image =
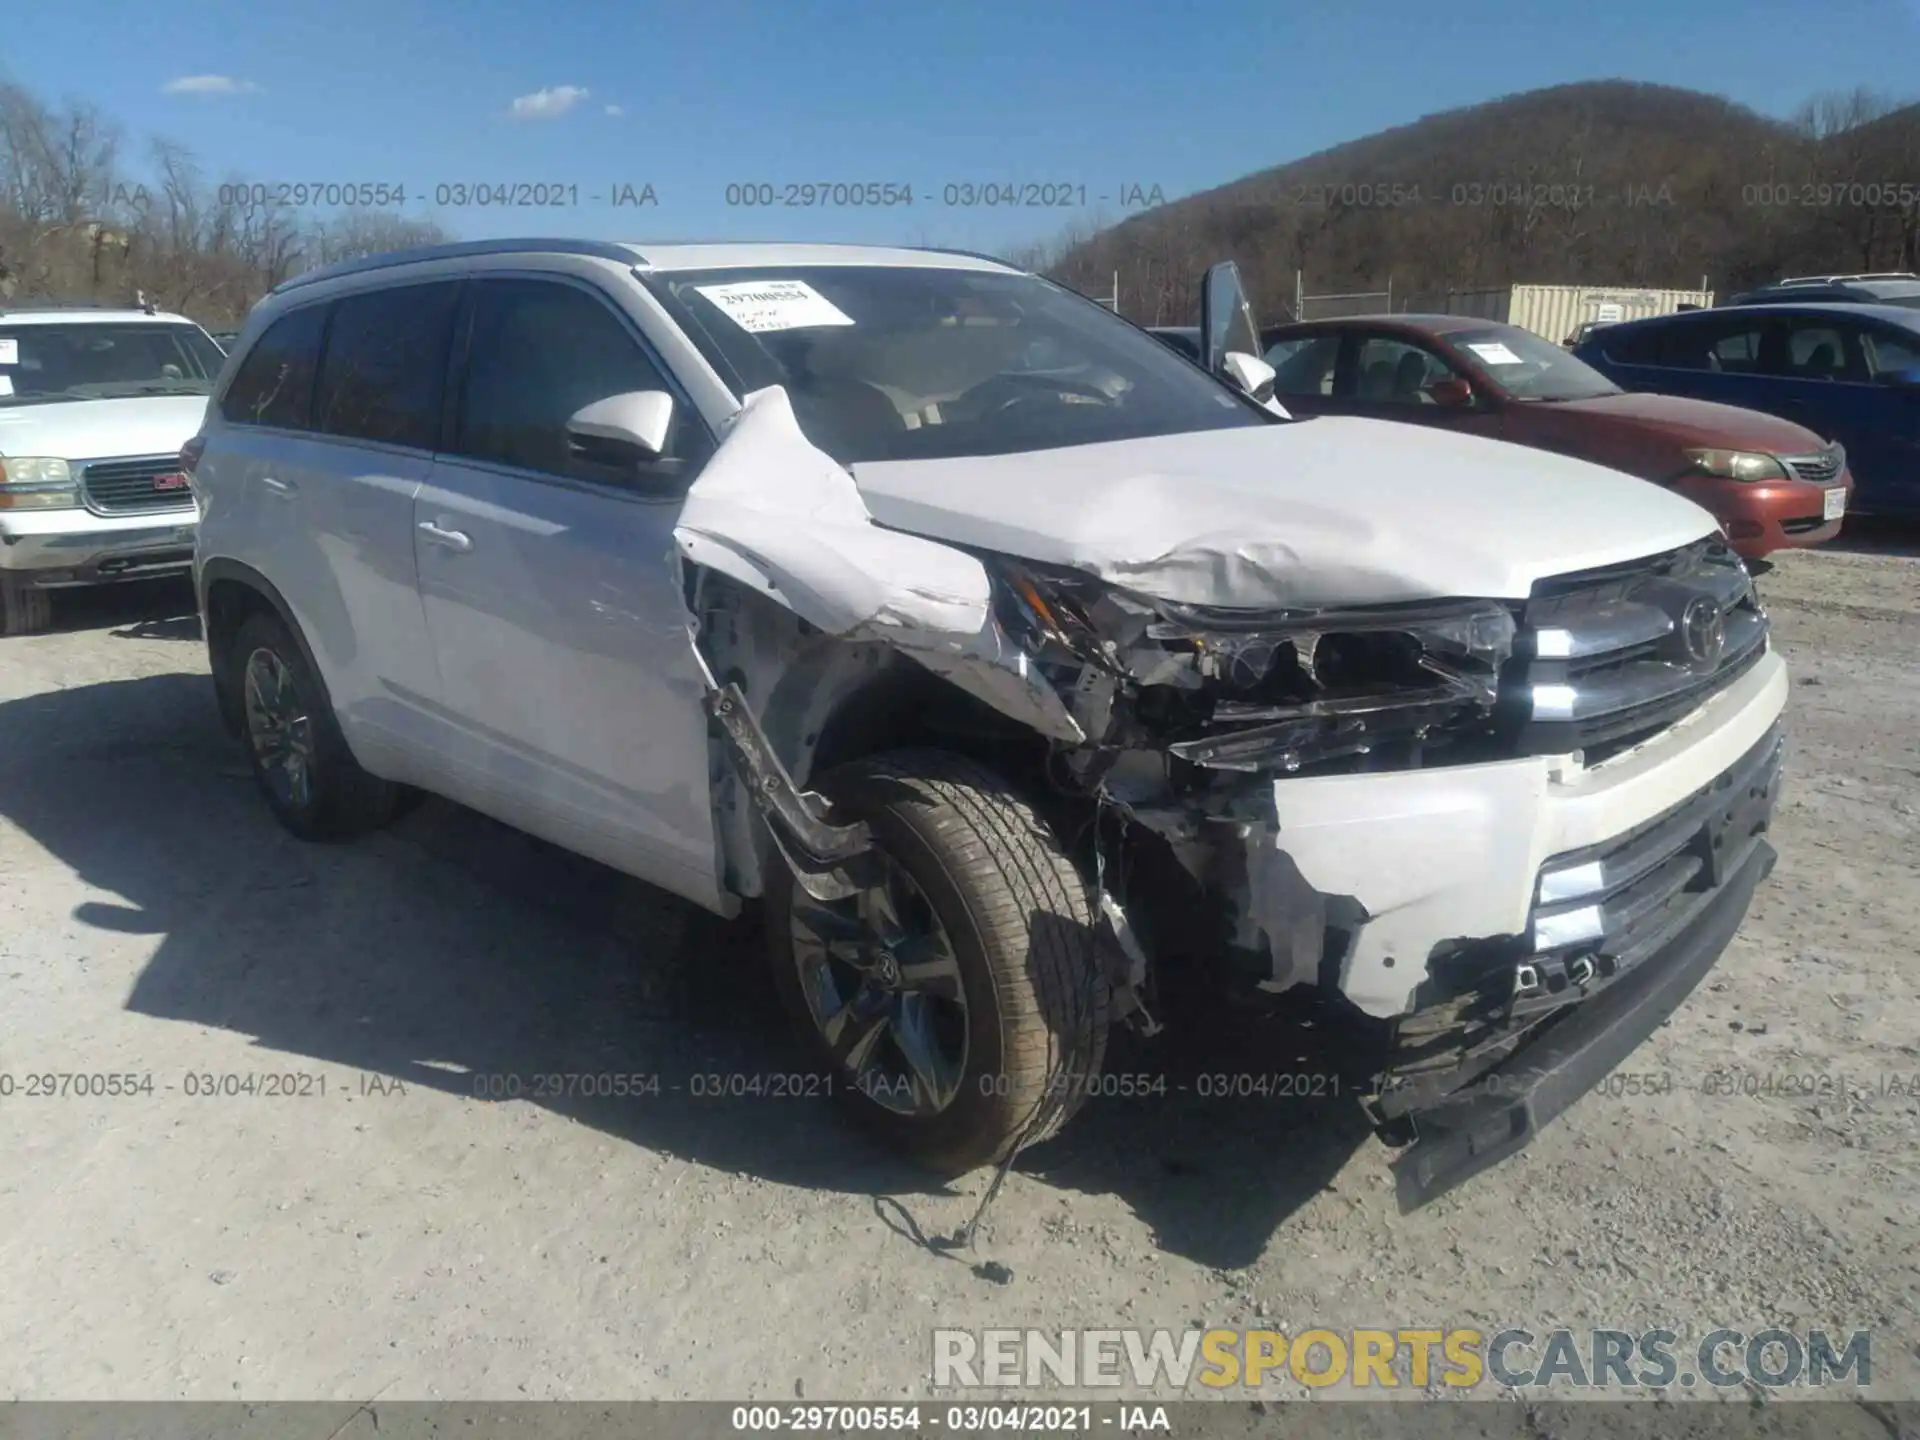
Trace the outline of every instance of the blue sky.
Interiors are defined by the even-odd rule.
[[[210,178],[405,185],[410,216],[432,215],[461,237],[540,233],[640,239],[765,238],[899,241],[991,249],[1055,234],[1072,219],[1119,219],[1130,186],[1172,198],[1435,111],[1557,82],[1620,77],[1710,89],[1767,113],[1786,114],[1817,91],[1860,85],[1912,99],[1920,80],[1920,0],[1614,0],[1602,8],[1512,0],[1361,0],[1314,4],[1221,0],[1191,8],[1137,0],[989,0],[831,6],[818,0],[713,0],[669,5],[583,0],[535,7],[498,0],[334,0],[318,6],[206,0],[29,6],[10,20],[2,73],[48,99],[89,98],[124,125],[132,160],[152,135],[184,142]],[[818,181],[910,184],[912,207],[752,209],[726,203],[728,183]],[[578,206],[549,210],[433,207],[439,185],[523,183],[577,186]],[[947,206],[946,184],[1084,186],[1085,210]],[[656,205],[612,206],[617,186],[652,186]]]

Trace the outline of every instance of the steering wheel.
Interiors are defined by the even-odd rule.
[[[997,416],[1017,407],[1044,400],[1056,400],[1061,393],[1079,394],[1107,408],[1116,403],[1114,397],[1090,383],[1063,377],[1010,373],[992,377],[967,391],[959,398],[963,406],[981,405],[987,415]],[[1013,391],[995,402],[995,390]]]

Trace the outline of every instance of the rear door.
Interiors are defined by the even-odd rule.
[[[444,279],[350,293],[332,302],[314,398],[315,442],[300,467],[283,474],[303,531],[296,541],[315,550],[320,583],[318,629],[339,673],[350,680],[343,718],[362,731],[367,744],[395,748],[394,763],[383,771],[399,779],[423,778],[420,763],[432,750],[437,679],[416,577],[412,531],[414,498],[430,472],[439,434],[454,322],[463,282]]]
[[[196,476],[205,509],[201,553],[238,559],[265,574],[282,596],[315,656],[343,730],[362,763],[391,778],[416,779],[415,761],[431,744],[434,662],[415,582],[411,526],[413,497],[432,465],[457,281],[394,286],[303,306],[278,316],[249,350],[220,400],[220,416]]]
[[[1604,358],[1600,368],[1624,389],[1684,396],[1782,414],[1783,393],[1763,368],[1762,357],[1784,331],[1782,317],[1757,309],[1672,321],[1613,336],[1603,331],[1596,343]]]
[[[473,282],[450,438],[416,504],[413,519],[420,584],[450,728],[444,760],[448,792],[504,820],[681,894],[711,903],[717,898],[702,680],[693,659],[685,600],[677,588],[672,532],[684,494],[713,442],[629,316],[583,279],[532,273],[490,276]],[[565,426],[577,409],[614,394],[663,389],[679,402],[669,453],[685,462],[677,494],[645,490],[634,479],[572,453]]]

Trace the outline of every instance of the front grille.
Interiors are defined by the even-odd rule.
[[[1817,454],[1779,457],[1794,477],[1800,480],[1824,484],[1832,481],[1840,472],[1842,461],[1839,452],[1833,448]]]
[[[87,507],[100,515],[116,515],[193,508],[194,503],[191,491],[183,486],[156,487],[161,476],[180,476],[180,464],[177,454],[96,462],[85,465],[82,470],[82,488]]]
[[[1650,738],[1746,673],[1766,652],[1768,623],[1741,560],[1718,541],[1704,541],[1660,557],[1540,582],[1524,609],[1516,657],[1504,678],[1502,704],[1522,754],[1580,754],[1592,765]]]

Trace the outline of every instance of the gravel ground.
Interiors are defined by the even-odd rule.
[[[1409,1218],[1395,1213],[1385,1151],[1343,1106],[1203,1098],[1177,1087],[1204,1069],[1273,1070],[1292,1056],[1167,1042],[1120,1052],[1115,1067],[1172,1076],[1166,1097],[1096,1102],[1061,1139],[1023,1156],[966,1259],[924,1243],[965,1223],[987,1177],[942,1188],[876,1154],[817,1100],[694,1096],[695,1076],[780,1072],[794,1055],[752,979],[748,936],[439,801],[351,847],[304,847],[276,828],[213,717],[190,594],[167,585],[83,598],[63,608],[57,634],[0,643],[0,1072],[17,1078],[0,1119],[0,1398],[399,1399],[899,1397],[926,1391],[933,1326],[1584,1326],[1874,1331],[1874,1395],[1920,1399],[1920,1230],[1914,1202],[1920,1132],[1920,884],[1920,557],[1898,545],[1785,556],[1760,582],[1795,674],[1789,787],[1775,825],[1781,863],[1710,980],[1625,1068],[1672,1078],[1664,1095],[1589,1095],[1521,1156]],[[661,1095],[474,1099],[475,1075],[657,1074]],[[26,1099],[17,1082],[41,1072],[151,1075],[152,1094]],[[194,1094],[246,1074],[308,1076],[294,1096]],[[1768,1076],[1805,1077],[1816,1095],[1706,1094],[1725,1075],[1758,1088]],[[1886,1435],[1866,1406],[1842,1405],[1831,1433]]]

